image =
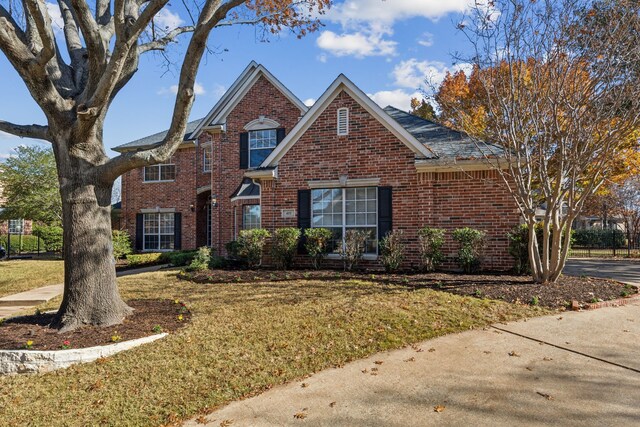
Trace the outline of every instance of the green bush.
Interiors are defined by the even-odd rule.
[[[113,255],[116,260],[121,259],[132,252],[130,237],[128,232],[124,230],[112,230],[113,250]]]
[[[264,247],[267,241],[267,239],[271,237],[267,229],[251,229],[249,230],[244,230],[240,231],[238,241],[238,255],[247,262],[248,266],[251,268],[259,267],[261,264],[263,255]]]
[[[211,249],[205,246],[204,247],[200,247],[189,265],[188,270],[193,271],[202,271],[208,269],[211,261]]]
[[[225,244],[225,248],[229,259],[235,260],[239,259],[240,255],[239,254],[239,242],[234,240],[229,242]]]
[[[433,228],[426,226],[418,231],[419,250],[420,260],[420,266],[423,271],[433,271],[438,268],[438,267],[444,259],[444,255],[442,250],[445,240],[445,230],[443,229]]]
[[[63,244],[63,228],[56,226],[40,226],[36,225],[33,229],[33,234],[41,238],[44,244],[44,247],[47,252],[62,252]]]
[[[161,263],[162,257],[166,255],[163,253],[141,253],[139,254],[130,254],[126,256],[127,264],[130,267],[135,267],[153,265]]]
[[[330,229],[324,228],[309,228],[304,230],[305,241],[304,245],[305,249],[311,258],[314,269],[319,269],[322,261],[329,251],[331,242],[333,235]]]
[[[526,274],[530,272],[530,268],[528,248],[529,237],[528,235],[529,229],[527,224],[520,224],[522,225],[515,226],[507,235],[509,241],[508,252],[514,259],[514,270],[516,274]]]
[[[177,267],[182,266],[186,266],[190,264],[193,260],[197,253],[197,251],[189,250],[179,251],[165,252],[160,255],[159,263],[167,263]]]
[[[277,266],[285,270],[291,267],[297,248],[301,233],[298,228],[288,227],[284,228],[276,229],[273,234],[272,239],[271,254]]]
[[[34,235],[17,235],[11,234],[11,254],[25,253],[38,252],[38,237]],[[0,237],[0,245],[6,249],[8,249],[8,243],[7,245],[8,238],[7,234]],[[41,246],[41,251],[45,250],[44,246]]]
[[[624,248],[626,243],[625,233],[619,230],[604,229],[579,229],[573,231],[574,242],[575,246],[590,248]]]
[[[399,269],[404,259],[405,245],[403,241],[403,230],[394,230],[386,234],[386,236],[380,240],[380,256],[381,262],[387,272],[393,272]]]
[[[340,246],[339,253],[342,258],[345,270],[350,271],[357,267],[364,254],[366,246],[366,240],[370,237],[371,231],[351,229],[346,231],[344,245]]]
[[[482,231],[466,227],[465,228],[457,229],[453,232],[453,239],[458,242],[460,246],[458,252],[458,263],[465,273],[470,273],[478,271],[481,265],[485,241],[486,233]]]

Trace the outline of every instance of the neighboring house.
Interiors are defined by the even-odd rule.
[[[407,267],[418,263],[418,229],[426,225],[447,229],[446,254],[453,260],[456,248],[451,238],[452,229],[467,226],[487,231],[485,268],[506,270],[512,266],[506,234],[520,220],[517,208],[496,171],[492,171],[483,159],[485,154],[500,154],[500,149],[492,144],[478,145],[462,134],[391,107],[380,108],[344,75],[340,75],[312,107],[308,108],[263,66],[252,61],[205,118],[189,123],[184,142],[168,163],[129,171],[122,179],[122,224],[131,234],[139,251],[190,249],[206,245],[213,247],[218,254],[225,254],[225,244],[236,239],[240,230],[261,227],[271,230],[282,227],[325,227],[334,230],[337,246],[348,229],[365,229],[371,231],[366,258],[374,261],[377,257],[379,240],[391,229],[403,229],[407,244]],[[119,153],[158,145],[165,136],[163,132],[115,148]]]
[[[30,235],[32,232],[32,221],[18,218],[14,219],[0,220],[0,235],[5,235],[9,233],[13,234],[17,234]],[[7,200],[3,198],[3,186],[0,181],[0,215],[5,206]]]

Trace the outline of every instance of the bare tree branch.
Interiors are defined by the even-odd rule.
[[[43,140],[50,141],[48,133],[48,126],[44,126],[35,124],[29,125],[20,125],[9,122],[0,119],[0,131],[1,131],[17,136]]]
[[[138,53],[141,54],[149,51],[156,50],[163,50],[180,35],[186,33],[195,31],[195,26],[181,26],[183,27],[178,27],[168,32],[165,36],[149,42],[142,44],[138,46]]]
[[[39,64],[43,67],[53,58],[56,53],[56,46],[51,25],[51,21],[48,13],[43,10],[43,4],[42,4],[36,0],[25,0],[29,13],[33,19],[42,45],[40,52],[37,54],[36,59]]]

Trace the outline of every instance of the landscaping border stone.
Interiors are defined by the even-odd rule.
[[[45,351],[21,350],[0,350],[0,375],[4,375],[26,373],[38,373],[47,372],[68,367],[75,364],[91,362],[103,357],[107,357],[132,348],[161,339],[168,335],[167,333],[161,333],[137,339],[107,345],[76,349]]]

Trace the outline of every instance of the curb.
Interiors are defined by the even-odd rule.
[[[572,301],[572,311],[587,310],[591,310],[603,308],[608,307],[615,307],[624,306],[636,301],[640,301],[640,292],[630,296],[608,301],[602,301],[595,303],[590,303],[580,307],[577,301]],[[634,286],[637,292],[639,291],[638,287]]]

